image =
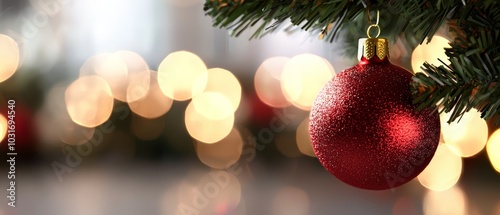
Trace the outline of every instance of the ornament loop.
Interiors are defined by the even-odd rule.
[[[376,28],[377,29],[377,33],[375,37],[376,38],[378,38],[381,32],[380,26],[377,24],[371,24],[368,28],[367,30],[367,34],[368,38],[372,38],[371,34],[370,36],[370,31],[372,28]]]

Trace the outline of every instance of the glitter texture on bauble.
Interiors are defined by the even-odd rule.
[[[342,181],[355,187],[372,190],[381,190],[395,188],[408,182],[417,176],[428,165],[436,150],[439,143],[440,129],[440,123],[438,114],[429,109],[421,111],[416,110],[417,105],[413,104],[410,86],[413,74],[406,70],[389,62],[387,40],[382,38],[361,39],[360,44],[363,48],[357,65],[339,73],[325,85],[317,97],[311,109],[309,130],[314,150],[321,164],[332,174]]]

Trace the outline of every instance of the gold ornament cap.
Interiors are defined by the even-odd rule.
[[[376,56],[380,60],[384,60],[389,58],[389,43],[387,39],[385,38],[360,38],[358,44],[358,60],[362,60],[363,56],[366,60],[370,60]]]

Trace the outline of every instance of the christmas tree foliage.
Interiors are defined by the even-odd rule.
[[[416,73],[412,87],[416,103],[420,104],[420,108],[436,106],[441,107],[441,111],[448,112],[452,111],[450,122],[459,119],[461,115],[472,108],[476,108],[482,112],[482,117],[489,120],[500,113],[500,86],[499,82],[500,68],[500,4],[498,0],[451,0],[447,1],[415,0],[402,1],[390,0],[369,1],[363,0],[206,0],[205,9],[206,13],[213,18],[215,26],[231,29],[235,37],[252,26],[258,26],[251,38],[257,38],[277,29],[284,23],[300,26],[302,30],[322,32],[331,43],[343,29],[352,28],[355,21],[364,16],[367,10],[380,10],[382,27],[389,38],[394,38],[400,35],[410,36],[422,43],[429,41],[443,23],[447,23],[454,38],[450,43],[451,47],[444,50],[451,63],[445,66],[437,66],[426,63],[422,66],[424,73]],[[384,20],[390,20],[385,24],[390,26],[390,31],[383,27]]]

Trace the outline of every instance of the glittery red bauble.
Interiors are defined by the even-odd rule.
[[[412,101],[410,86],[412,75],[409,71],[390,63],[387,58],[381,60],[375,57],[371,61],[363,57],[359,64],[338,74],[324,86],[316,99],[311,111],[310,120],[310,133],[314,150],[319,160],[328,171],[342,181],[355,187],[373,190],[380,190],[393,188],[401,185],[413,179],[427,166],[434,154],[439,143],[440,125],[438,114],[430,110],[418,111]]]

